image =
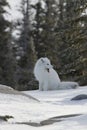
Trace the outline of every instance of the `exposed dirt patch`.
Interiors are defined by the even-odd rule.
[[[0,116],[0,121],[9,121],[7,120],[15,117],[7,115],[6,115],[4,116]]]

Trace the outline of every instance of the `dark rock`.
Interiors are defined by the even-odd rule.
[[[87,99],[87,95],[85,94],[82,94],[78,95],[71,99],[72,100],[82,100]]]

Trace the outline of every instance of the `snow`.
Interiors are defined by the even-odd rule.
[[[30,130],[66,130],[87,130],[87,100],[73,101],[71,101],[72,98],[80,94],[87,94],[87,86],[75,89],[64,90],[52,91],[41,91],[37,90],[33,91],[30,91],[22,92],[28,95],[30,95],[39,100],[41,102],[36,101],[33,99],[28,97],[21,94],[12,93],[12,89],[9,87],[0,85],[0,116],[4,116],[7,115],[15,117],[13,118],[8,120],[8,122],[2,121],[0,119],[0,130]],[[41,121],[49,119],[49,118],[64,115],[68,115],[70,114],[82,114],[82,115],[74,117],[67,118],[63,119],[63,121],[53,123],[53,124],[46,125],[38,127],[23,124],[19,124],[17,123],[27,122],[31,122],[40,123]],[[13,1],[15,0],[7,0],[9,3],[11,8],[6,8],[6,10],[10,13],[5,15],[5,17],[11,21],[14,21],[22,17],[21,13],[18,11],[20,3],[21,0]],[[36,1],[36,0],[32,0],[34,4]],[[7,93],[7,91],[10,91],[11,89],[11,93]],[[3,94],[2,92],[3,90]]]
[[[7,12],[8,13],[4,14],[5,19],[9,20],[11,22],[15,23],[18,21],[16,20],[21,21],[23,17],[23,16],[20,10],[21,10],[20,7],[21,9],[21,4],[22,0],[7,0],[7,2],[8,2],[10,7],[5,7],[5,9]],[[21,30],[17,29],[17,25],[16,28],[14,28],[12,35],[14,37],[17,39],[18,39],[20,35],[20,31]],[[31,18],[32,20],[35,14],[35,10],[33,8],[31,11],[32,16],[31,14]],[[39,0],[30,0],[30,4],[34,4]]]
[[[19,19],[23,18],[22,17],[22,15],[20,11],[19,12],[20,8],[20,4],[22,0],[7,0],[10,6],[10,8],[6,8],[7,10],[10,14],[6,16],[8,19],[13,21]],[[31,4],[35,4],[38,0],[31,0],[30,2]]]
[[[17,19],[22,17],[22,15],[19,10],[20,6],[19,7],[21,0],[16,0],[18,1],[12,0],[7,0],[10,6],[10,8],[7,8],[7,10],[9,13],[9,15],[7,15],[7,19],[9,19],[11,21],[17,20]]]
[[[26,129],[27,130],[50,130],[63,130],[67,129],[72,130],[87,130],[87,100],[73,101],[70,99],[80,94],[86,94],[87,92],[87,87],[85,86],[86,87],[82,87],[75,89],[51,91],[42,91],[36,90],[30,91],[20,92],[20,95],[18,95],[10,93],[11,94],[4,93],[0,93],[0,116],[4,116],[7,115],[15,117],[13,118],[8,120],[8,122],[3,121],[1,122],[0,120],[0,130],[22,130]],[[76,117],[62,118],[62,121],[58,122],[52,123],[51,124],[37,127],[29,125],[23,124],[20,123],[24,123],[28,122],[32,123],[33,122],[38,124],[42,121],[47,120],[50,118],[59,116],[64,115],[68,115],[72,114],[82,114]],[[40,101],[37,101],[33,99],[21,94],[21,93],[25,93],[25,94],[33,96],[33,97],[38,99]],[[3,86],[4,89],[11,89],[7,87],[1,85],[0,90]]]

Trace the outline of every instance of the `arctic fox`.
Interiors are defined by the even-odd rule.
[[[45,58],[41,57],[43,58],[38,59],[35,65],[34,70],[34,74],[39,83],[39,90],[42,91],[52,90],[65,89],[75,88],[80,85],[77,84],[79,83],[73,82],[61,82],[61,81],[56,71],[54,70],[52,65],[51,64],[50,60],[48,58],[44,57]]]

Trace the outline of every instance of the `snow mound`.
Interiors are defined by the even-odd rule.
[[[19,91],[15,90],[12,88],[8,86],[4,85],[0,85],[0,96],[4,97],[5,98],[1,98],[3,99],[6,98],[5,99],[10,97],[10,101],[11,100],[13,95],[15,99],[16,98],[18,94],[19,99],[24,99],[24,98],[28,100],[37,101],[38,101],[38,100],[29,95],[27,95]],[[7,94],[10,95],[12,96],[7,96]],[[3,95],[4,96],[2,96],[2,95]]]

